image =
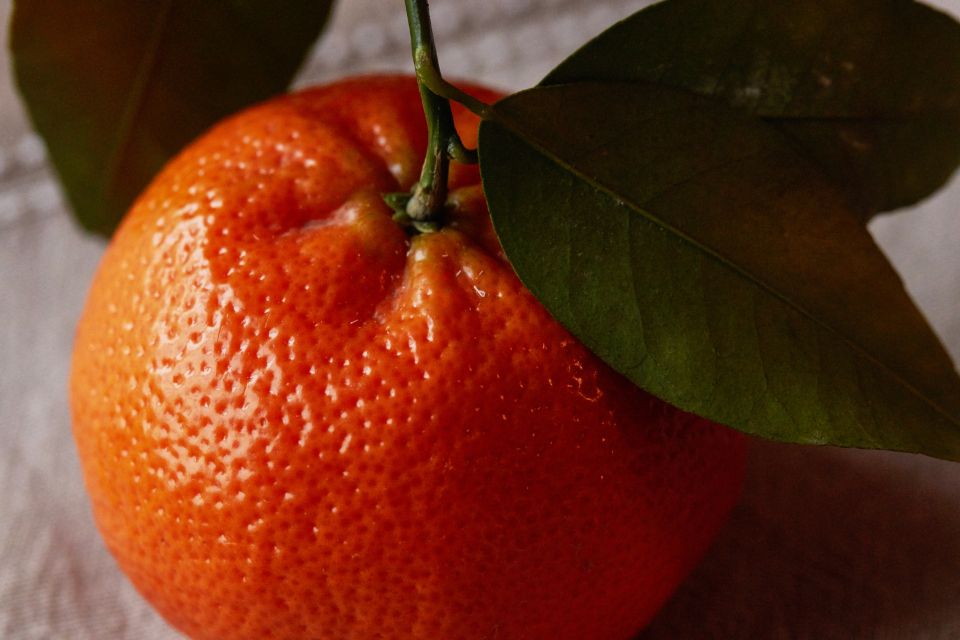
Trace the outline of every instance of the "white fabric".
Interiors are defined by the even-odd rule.
[[[960,638],[960,465],[917,456],[757,443],[744,496],[716,546],[643,637],[651,639],[933,639]],[[93,526],[70,434],[65,392],[73,328],[104,242],[81,233],[68,217],[35,137],[30,137],[4,61],[0,66],[0,639],[153,640],[180,638],[138,596],[108,556]],[[475,79],[508,89],[529,86],[578,45],[615,20],[646,4],[637,0],[433,0],[433,12],[443,66],[448,75]],[[960,179],[912,213],[878,220],[871,228],[903,273],[908,286],[956,358],[960,355]],[[400,0],[341,0],[329,31],[301,75],[300,85],[367,70],[409,69],[405,25]],[[935,3],[960,15],[960,0],[941,0]],[[0,0],[0,20],[7,23],[11,0]]]

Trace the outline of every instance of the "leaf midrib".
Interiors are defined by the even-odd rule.
[[[960,418],[954,416],[883,361],[876,358],[861,344],[830,324],[821,320],[798,303],[746,269],[685,232],[622,196],[599,180],[584,173],[550,150],[548,145],[537,138],[524,132],[521,125],[492,105],[486,115],[487,119],[503,126],[529,144],[538,152],[614,200],[623,203],[644,218],[679,238],[697,250],[754,284],[785,304],[796,310],[811,321],[837,336],[865,359],[890,376],[924,403],[930,406],[949,423],[960,429]],[[538,88],[533,91],[553,88],[560,85]]]
[[[912,123],[920,120],[935,119],[960,116],[960,103],[958,106],[927,111],[906,112],[901,115],[891,115],[887,114],[871,115],[799,115],[795,116],[785,115],[768,115],[727,105],[730,109],[741,112],[772,124],[795,122],[830,122],[853,123]],[[665,85],[656,85],[667,89],[676,90],[676,88]]]
[[[113,149],[109,154],[106,173],[107,177],[107,185],[104,195],[105,200],[109,199],[115,192],[119,175],[119,169],[132,141],[132,134],[136,117],[142,109],[150,79],[159,59],[159,54],[164,42],[175,0],[166,0],[160,8],[156,24],[152,32],[146,48],[138,63],[137,67],[118,126]]]

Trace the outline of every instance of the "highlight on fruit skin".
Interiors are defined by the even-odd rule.
[[[213,128],[171,162],[133,206],[103,258],[77,332],[70,387],[74,432],[97,523],[110,550],[139,591],[176,627],[195,639],[487,638],[534,639],[628,639],[646,624],[704,553],[736,500],[743,475],[746,440],[731,430],[675,409],[628,383],[575,341],[521,285],[502,255],[490,225],[475,166],[452,166],[449,223],[438,232],[409,237],[393,220],[380,194],[410,188],[422,160],[426,135],[416,82],[409,77],[371,75],[281,97],[246,111]],[[455,108],[458,130],[468,146],[476,142],[477,118]],[[489,90],[472,88],[484,100],[496,98]]]

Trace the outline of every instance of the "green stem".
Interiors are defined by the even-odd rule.
[[[482,118],[488,117],[490,106],[461,90],[443,79],[438,66],[431,58],[425,55],[423,60],[417,61],[415,56],[415,66],[417,70],[418,81],[436,95],[449,100],[453,100],[464,105],[471,111]]]
[[[428,146],[420,178],[405,206],[405,213],[418,229],[426,230],[439,224],[446,201],[450,158],[463,162],[476,162],[476,152],[465,148],[456,131],[449,102],[450,98],[464,103],[470,110],[487,109],[484,105],[443,80],[439,70],[429,14],[428,0],[405,0],[415,69],[428,129]]]

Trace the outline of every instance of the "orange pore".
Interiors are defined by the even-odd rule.
[[[78,329],[71,380],[74,431],[96,520],[111,552],[142,594],[175,626],[197,639],[625,639],[645,625],[706,549],[736,499],[744,466],[744,442],[738,434],[673,408],[642,391],[599,361],[556,323],[515,277],[492,233],[475,167],[454,166],[451,177],[452,220],[441,232],[409,237],[394,223],[380,193],[409,189],[419,171],[426,139],[417,86],[407,77],[365,77],[282,97],[228,119],[189,147],[162,172],[131,210],[104,256]],[[457,108],[455,117],[466,143],[476,143],[477,118]],[[484,100],[496,98],[489,90],[473,89]]]

